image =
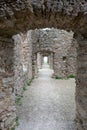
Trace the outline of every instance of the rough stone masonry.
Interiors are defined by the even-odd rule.
[[[1,105],[2,107],[0,108],[1,114],[0,113],[1,124],[0,128],[3,129],[10,129],[14,127],[15,125],[15,116],[16,118],[15,109],[16,111],[15,104],[16,96],[20,96],[27,81],[28,81],[37,75],[38,69],[37,71],[38,66],[37,57],[39,51],[39,55],[42,59],[39,58],[39,59],[41,63],[44,56],[49,56],[49,63],[53,70],[54,68],[54,76],[56,76],[67,77],[67,73],[66,70],[68,70],[68,67],[66,66],[67,60],[65,64],[64,57],[68,58],[68,60],[70,59],[68,55],[67,55],[69,51],[72,47],[73,34],[72,32],[70,33],[63,30],[53,29],[43,29],[31,31],[28,31],[27,33],[13,36],[13,40],[7,39],[1,39],[1,50],[0,55],[1,59],[3,59],[0,65],[0,67],[1,77],[3,74],[3,78],[1,78],[0,77],[2,85],[1,90],[0,96],[1,94]],[[69,70],[69,74],[70,72],[74,74],[76,74],[76,70],[75,65],[76,67],[76,62],[73,60],[76,59],[76,54],[74,58],[72,58],[72,62],[69,61],[70,66],[74,66],[74,70],[73,68],[72,71],[70,71],[70,67]],[[8,44],[5,43],[8,42]],[[72,63],[74,62],[75,64]],[[9,60],[8,58],[9,56]]]
[[[60,29],[64,29],[70,31],[71,29],[74,33],[74,38],[76,39],[78,47],[77,48],[77,66],[76,87],[76,106],[77,110],[76,114],[77,120],[77,129],[80,130],[86,130],[87,128],[87,76],[87,53],[86,55],[87,49],[87,1],[85,0],[65,0],[67,1],[61,0],[26,0],[28,1],[22,0],[1,0],[0,3],[0,55],[0,105],[0,129],[5,130],[11,129],[14,125],[13,126],[15,115],[13,119],[12,118],[15,110],[14,105],[14,92],[15,88],[13,87],[14,82],[13,78],[15,74],[14,69],[14,43],[12,39],[12,36],[21,32],[27,32],[27,30],[31,29],[49,27],[54,27]],[[34,70],[33,68],[34,64],[32,67],[33,71]],[[16,74],[19,75],[21,74]],[[7,86],[9,87],[4,87]],[[13,125],[8,125],[11,124]]]
[[[52,29],[46,28],[48,29],[43,29],[32,31],[32,38],[33,52],[34,54],[32,55],[36,55],[36,59],[34,60],[37,60],[37,55],[39,51],[39,54],[43,56],[43,57],[40,58],[42,58],[45,56],[50,56],[49,59],[51,56],[51,62],[50,60],[51,68],[55,69],[54,70],[54,76],[57,76],[63,78],[68,76],[72,74],[75,75],[76,75],[76,59],[77,55],[76,50],[76,45],[73,39],[73,32],[69,32],[62,30],[54,29],[53,27]],[[36,69],[36,64],[35,67]]]

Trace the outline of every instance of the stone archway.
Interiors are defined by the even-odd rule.
[[[53,68],[53,56],[54,52],[50,51],[50,50],[46,48],[42,50],[37,51],[39,52],[33,53],[33,77],[37,76],[35,77],[37,77],[38,69],[42,68],[43,62],[44,57],[47,56],[48,57],[48,61],[50,68],[54,69]]]
[[[10,118],[14,121],[15,116],[13,104],[13,100],[11,103],[11,98],[7,98],[12,96],[11,92],[13,92],[12,84],[9,78],[9,82],[5,81],[5,78],[12,77],[11,74],[14,75],[13,66],[13,62],[14,56],[13,58],[14,48],[14,44],[12,40],[11,39],[12,35],[19,33],[21,31],[26,31],[26,30],[44,27],[53,27],[62,28],[68,30],[72,30],[75,32],[75,36],[74,36],[77,40],[78,47],[77,54],[77,65],[78,63],[77,70],[77,77],[76,81],[77,85],[76,90],[76,95],[77,115],[77,124],[78,130],[86,130],[87,126],[87,84],[86,80],[87,76],[86,72],[87,70],[87,66],[86,62],[87,56],[86,54],[87,50],[87,26],[86,28],[87,22],[87,4],[86,0],[78,1],[77,0],[73,1],[65,1],[59,0],[61,1],[54,0],[56,1],[46,0],[42,1],[38,0],[28,0],[27,2],[24,0],[17,1],[17,0],[14,1],[10,0],[11,1],[2,0],[0,4],[0,37],[1,35],[0,42],[0,52],[1,50],[0,57],[1,61],[0,64],[1,68],[0,75],[0,88],[2,92],[1,95],[0,102],[2,107],[0,108],[1,122],[0,127],[4,129],[4,125],[6,129],[7,128],[11,122],[9,124],[7,123],[8,119],[8,114],[12,113],[12,114],[9,118]],[[6,119],[3,123],[2,121],[4,111],[5,115]],[[6,82],[9,86],[5,88],[7,89],[3,89],[3,88]],[[5,108],[4,105],[6,103],[6,99],[8,99],[7,106],[9,106]],[[8,60],[10,64],[8,64],[7,60],[6,56],[10,60]],[[11,124],[9,129],[15,125]],[[6,52],[10,52],[11,53],[6,53]]]

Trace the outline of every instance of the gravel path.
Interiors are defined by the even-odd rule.
[[[75,125],[74,121],[75,117],[75,79],[61,80],[52,79],[51,76],[53,72],[49,68],[46,64],[43,69],[41,69],[39,73],[39,77],[35,79],[34,80],[31,86],[29,86],[28,90],[24,92],[23,104],[20,108],[19,106],[18,112],[19,120],[20,124],[16,130],[75,130]]]

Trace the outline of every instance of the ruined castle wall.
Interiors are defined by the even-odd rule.
[[[77,49],[78,45],[76,40],[74,38],[71,44],[71,46],[68,51],[66,60],[67,68],[67,76],[72,75],[76,76],[77,68]]]
[[[14,81],[15,95],[20,95],[22,91],[24,85],[23,78],[23,63],[22,65],[23,61],[23,55],[22,51],[21,36],[20,35],[16,35],[13,37],[14,41],[14,70],[15,74],[14,77]]]
[[[22,69],[23,62],[21,64],[21,61],[23,61],[23,56],[22,59],[21,57],[23,55],[22,52],[17,51],[19,50],[23,47],[20,45],[22,47],[19,47],[20,42],[15,42],[8,38],[1,38],[0,36],[0,129],[3,130],[7,130],[7,129],[11,130],[11,128],[15,126],[15,119],[16,115],[15,112],[15,91],[16,87],[14,81],[16,82],[16,80],[18,77],[16,78],[15,76],[16,72],[14,69],[16,68],[17,71],[19,71],[16,76],[20,76],[20,72],[23,73],[23,67]],[[77,83],[76,90],[76,100],[77,118],[77,124],[78,130],[86,130],[87,128],[87,95],[86,97],[87,93],[87,73],[86,75],[87,69],[87,53],[86,55],[87,49],[87,39],[80,35],[77,44],[79,45],[77,51],[77,72],[76,85]],[[36,44],[37,43],[39,42],[38,39],[37,39],[34,47],[36,46],[38,47],[33,49],[37,52],[37,48],[43,47],[45,49],[41,48],[41,52],[43,53],[45,51],[49,52],[53,52],[54,56],[56,56],[56,58],[54,59],[58,59],[58,55],[56,55],[56,51],[52,51],[52,47],[51,49],[47,44],[47,51],[45,48],[43,44]],[[62,59],[63,59],[64,63],[66,63],[67,59],[65,53],[67,51],[64,51]],[[57,50],[57,54],[60,50],[60,46],[58,46]],[[18,68],[15,67],[18,66],[19,66],[21,65],[22,70]],[[54,44],[55,46],[55,42],[57,45],[57,39],[56,37]],[[17,59],[18,57],[20,55],[21,60]],[[16,61],[20,63],[15,63]],[[70,49],[69,47],[68,50]],[[33,51],[32,54],[34,53]],[[36,56],[35,59],[36,61]],[[74,52],[73,50],[72,52]],[[16,52],[16,56],[15,54]],[[22,77],[22,74],[21,75]]]
[[[9,130],[15,126],[15,120],[16,116],[15,111],[16,110],[14,105],[15,101],[14,88],[14,57],[13,59],[14,51],[14,43],[11,39],[7,38],[1,38],[0,36],[0,129],[3,130],[7,130],[9,127]]]
[[[0,35],[6,37],[11,36],[21,31],[25,31],[26,29],[33,28],[31,29],[46,27],[53,27],[62,28],[68,30],[73,30],[76,34],[76,36],[79,32],[84,38],[78,40],[79,48],[78,46],[77,61],[77,65],[78,63],[77,70],[77,75],[76,96],[77,112],[78,126],[78,130],[87,130],[87,52],[87,2],[86,0],[82,0],[66,1],[62,0],[58,1],[59,0],[52,1],[54,0],[48,0],[45,3],[39,0],[26,0],[28,1],[22,0],[14,0],[16,1],[8,0],[1,0],[0,3]],[[11,77],[13,79],[13,59],[13,41],[11,45],[11,40],[10,42],[8,38],[0,38],[0,129],[5,130],[6,130],[12,126],[13,122],[12,115],[14,115],[12,106],[11,104],[12,100],[10,100],[11,95],[7,94],[11,91],[14,92],[14,91],[13,87],[9,87],[13,84]],[[63,58],[65,62],[65,60],[67,58]],[[4,44],[2,46],[1,42],[2,43]],[[80,35],[79,38],[81,37]],[[12,112],[11,110],[12,107]]]
[[[15,104],[16,96],[19,96],[23,90],[23,88],[26,82],[33,77],[32,76],[32,46],[30,37],[31,37],[30,33],[29,31],[23,41],[23,39],[24,35],[15,35],[11,38],[13,39],[5,38],[1,38],[0,36],[0,129],[3,130],[7,130],[7,129],[11,130],[15,125],[16,111]],[[26,64],[26,71],[24,70],[25,68],[23,68],[24,66]]]
[[[31,79],[32,77],[32,42],[31,35],[31,31],[29,31],[24,35],[22,37],[22,41],[21,39],[22,46],[23,60],[23,69],[24,77],[26,77],[26,81]]]
[[[37,60],[37,53],[40,52],[39,47],[39,37],[40,35],[38,30],[37,29],[31,32],[32,46],[32,77],[33,77],[37,76],[38,70],[37,63],[38,65]]]
[[[31,79],[32,77],[32,46],[30,36],[31,38],[30,32],[26,33],[28,34],[22,35],[24,34],[18,35],[16,35],[13,37],[15,46],[14,47],[14,68],[15,74],[14,78],[15,82],[15,93],[16,95],[20,95],[23,89],[23,88],[27,81]]]
[[[87,39],[81,36],[80,35],[77,39],[78,46],[77,51],[77,70],[76,85],[76,105],[77,115],[76,113],[77,117],[77,126],[78,130],[86,130],[87,128]]]
[[[62,31],[58,31],[56,32],[57,34],[53,41],[54,41],[54,45],[55,43],[54,48],[54,76],[62,77],[66,77],[67,75],[67,68],[68,70],[66,63],[67,65],[66,57],[67,59],[68,53],[67,55],[68,51],[68,50],[71,46],[72,41],[73,37],[73,33],[69,33],[65,31],[61,30]]]
[[[16,112],[15,104],[16,96],[19,96],[23,90],[23,88],[25,84],[28,80],[32,78],[32,47],[29,40],[30,40],[30,34],[28,31],[26,43],[24,42],[23,41],[23,37],[19,35],[17,35],[13,36],[12,40],[8,38],[1,38],[0,36],[0,129],[3,130],[10,130],[15,126]],[[25,65],[27,66],[27,70],[25,74],[25,71],[23,69],[23,65]]]
[[[53,62],[53,53],[51,53],[48,57],[49,65],[51,69],[53,69],[53,65],[54,67]]]
[[[75,74],[76,68],[75,70],[76,64],[76,52],[74,53],[75,57],[75,59],[73,56],[71,61],[70,59],[71,57],[67,55],[71,55],[68,53],[70,53],[69,49],[71,48],[73,52],[75,50],[73,46],[72,48],[73,34],[72,32],[67,32],[63,30],[60,30],[52,28],[53,29],[46,29],[34,30],[33,33],[32,41],[33,45],[33,53],[36,54],[38,52],[42,53],[44,55],[49,55],[49,57],[51,57],[51,62],[54,62],[49,64],[51,64],[51,68],[55,69],[54,70],[54,76],[62,77],[66,77],[68,72],[68,75],[72,73]],[[51,55],[53,55],[53,61],[52,59]],[[73,65],[73,69],[72,67]]]
[[[27,68],[28,72],[28,80],[31,79],[32,79],[32,36],[31,38],[32,31],[30,31],[32,30],[28,31],[27,36],[28,43],[27,41],[28,45],[28,49],[29,47],[28,52],[29,54],[27,58],[28,64],[28,70]]]
[[[41,53],[37,53],[37,66],[38,70],[42,68],[42,57]]]

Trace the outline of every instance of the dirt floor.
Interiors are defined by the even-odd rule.
[[[25,91],[24,96],[22,100],[23,104],[18,109],[19,123],[21,124],[15,129],[18,130],[76,130],[75,125],[75,121],[74,123],[75,117],[75,79],[66,79],[68,80],[62,79],[55,79],[51,78],[53,72],[49,67],[48,65],[44,65],[43,67],[44,68],[39,71],[38,78],[35,78],[31,85],[32,86],[29,86],[27,91]]]

